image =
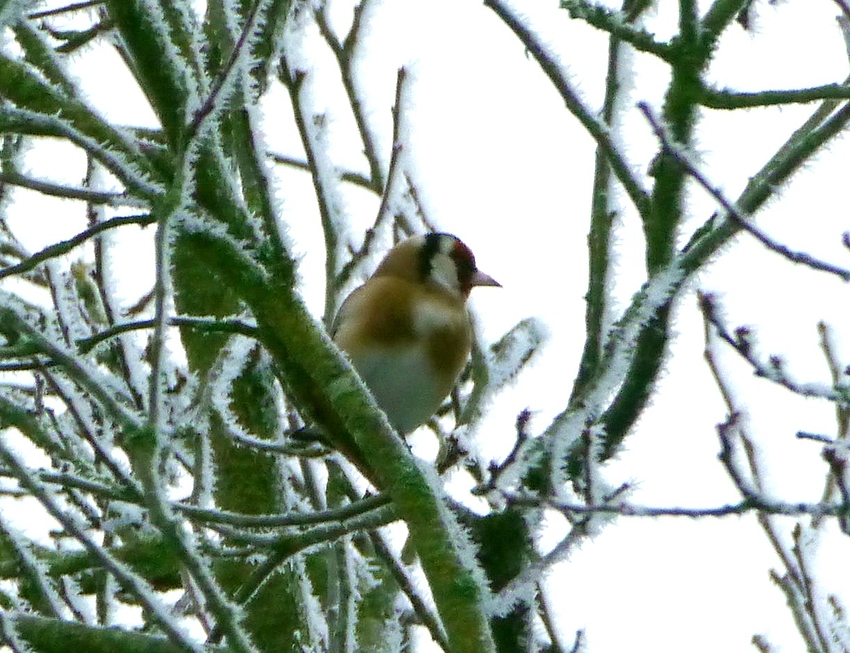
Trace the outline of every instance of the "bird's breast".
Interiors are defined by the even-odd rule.
[[[422,292],[405,282],[390,278],[376,278],[351,295],[341,308],[334,339],[349,356],[352,363],[398,432],[404,435],[425,422],[435,413],[454,385],[468,357],[471,345],[471,326],[463,301],[436,292]]]
[[[428,420],[436,411],[451,389],[451,384],[436,376],[429,368],[428,354],[424,347],[399,347],[384,349],[371,349],[351,356],[352,363],[395,429],[401,434],[407,434]]]
[[[460,373],[470,352],[471,342],[471,328],[468,314],[464,308],[451,307],[448,311],[446,305],[436,302],[421,302],[413,310],[412,325],[416,341],[423,343],[428,353],[430,366],[438,373],[451,378],[448,392]]]

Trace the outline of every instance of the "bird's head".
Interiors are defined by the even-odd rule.
[[[475,258],[471,251],[463,242],[453,235],[445,233],[430,233],[425,235],[415,236],[400,243],[389,252],[376,271],[374,276],[389,275],[405,278],[417,283],[427,283],[434,284],[465,300],[474,286],[501,286],[494,278],[477,269]]]

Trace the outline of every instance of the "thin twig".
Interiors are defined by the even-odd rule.
[[[84,10],[105,4],[105,0],[86,0],[88,1],[70,4],[62,7],[30,13],[27,17],[28,19],[35,20],[71,12]]]
[[[43,262],[63,255],[95,236],[107,230],[129,225],[147,226],[155,222],[155,218],[149,215],[136,215],[113,218],[99,223],[78,233],[74,237],[47,247],[17,264],[0,270],[0,279],[30,271]]]
[[[736,92],[703,88],[699,97],[699,103],[708,108],[723,110],[734,110],[744,108],[764,107],[777,105],[800,104],[826,100],[845,100],[850,99],[850,85],[833,83],[809,88],[786,90],[770,90],[755,92]]]
[[[691,176],[719,203],[726,212],[727,217],[753,236],[767,248],[792,262],[805,265],[811,268],[839,276],[845,282],[850,281],[850,270],[845,269],[819,260],[804,252],[796,252],[773,240],[763,233],[748,220],[739,211],[724,195],[720,189],[713,185],[697,167],[692,163],[691,158],[682,145],[675,142],[655,117],[646,103],[642,102],[637,105],[646,118],[663,147],[682,167]]]
[[[547,554],[535,562],[528,565],[501,590],[496,598],[499,614],[506,614],[518,602],[523,600],[528,594],[530,588],[537,586],[544,575],[553,565],[564,560],[587,535],[587,527],[591,516],[587,516],[573,526],[568,534]]]
[[[842,365],[839,360],[831,330],[824,322],[818,322],[818,328],[821,348],[828,365],[833,384],[836,388],[847,383],[846,367]],[[834,439],[824,438],[820,440],[833,445],[846,442],[850,433],[850,405],[836,404],[835,412],[837,427],[837,434]],[[831,499],[837,486],[838,477],[833,473],[835,467],[831,465],[826,479],[821,501],[827,501]],[[817,518],[812,521],[812,528],[817,528],[821,522]],[[798,437],[806,436],[814,440],[811,434],[798,433]]]
[[[419,592],[415,582],[411,579],[404,566],[403,562],[396,557],[388,546],[380,532],[372,531],[369,535],[378,558],[382,559],[384,563],[400,588],[407,598],[420,621],[428,630],[433,640],[445,651],[450,650],[446,635],[438,616],[430,608]]]
[[[136,208],[147,208],[149,203],[124,193],[97,191],[93,191],[83,188],[73,188],[40,180],[32,179],[16,172],[8,170],[0,173],[0,183],[6,183],[38,192],[45,195],[69,199],[80,200],[95,204],[113,206],[113,207],[124,206]]]
[[[236,67],[236,63],[242,53],[250,35],[254,32],[260,12],[260,8],[266,0],[256,0],[247,14],[244,26],[237,41],[233,47],[226,63],[218,75],[205,101],[195,114],[186,131],[186,142],[194,140],[203,124],[214,111],[219,104],[218,99]]]
[[[381,194],[374,187],[371,182],[365,175],[351,171],[339,171],[341,181],[350,183],[375,193]],[[292,167],[307,172],[311,171],[309,163],[300,159],[282,154],[273,152],[266,153],[275,163]]]
[[[579,94],[568,80],[560,64],[552,54],[550,48],[539,41],[539,35],[522,23],[518,15],[501,0],[485,0],[485,6],[490,7],[515,34],[538,63],[564,100],[568,109],[581,123],[590,136],[595,140],[600,150],[605,153],[617,178],[632,201],[641,216],[645,218],[650,214],[650,199],[645,190],[641,188],[636,176],[612,140],[609,126],[597,120],[593,111],[586,107]]]
[[[225,333],[238,334],[257,339],[259,334],[257,327],[237,319],[209,319],[186,316],[173,316],[168,318],[167,322],[169,326],[180,327],[188,327],[211,333]],[[87,353],[100,343],[122,334],[134,331],[151,329],[155,327],[157,322],[153,319],[118,324],[95,335],[77,340],[76,344],[81,353]]]
[[[413,179],[411,173],[405,171],[404,176],[408,186],[408,190],[407,195],[413,203],[416,211],[417,216],[425,227],[427,231],[437,231],[434,221],[428,216],[418,190],[418,188]],[[411,233],[415,232],[409,222],[406,226],[406,232]]]
[[[797,438],[802,439],[810,440],[826,444],[832,444],[836,441],[832,438],[821,434],[812,433],[804,431],[798,431],[795,435]]]
[[[182,503],[175,504],[175,508],[194,521],[202,523],[219,523],[242,527],[268,528],[277,527],[297,527],[340,522],[356,517],[389,505],[390,499],[383,495],[374,495],[338,508],[330,508],[316,512],[304,513],[291,513],[264,515],[255,515],[203,508]]]
[[[371,178],[369,188],[378,193],[384,191],[387,184],[381,165],[374,132],[369,126],[356,86],[354,75],[354,59],[363,26],[363,16],[368,0],[363,0],[354,8],[352,26],[342,43],[333,32],[326,18],[327,4],[317,7],[313,14],[320,32],[336,57],[344,89],[363,144],[363,150],[369,166]]]
[[[232,600],[238,604],[248,604],[278,566],[300,552],[318,545],[333,542],[344,536],[360,531],[370,531],[389,524],[397,519],[394,509],[389,504],[367,512],[335,522],[321,525],[302,533],[278,535],[253,535],[226,529],[216,524],[207,524],[238,542],[244,542],[273,550],[268,557],[256,568],[235,593]],[[217,628],[209,635],[208,642],[217,642],[223,633]]]
[[[119,304],[114,295],[116,289],[119,285],[113,277],[114,271],[107,262],[109,258],[108,249],[111,244],[104,238],[96,238],[93,242],[95,263],[94,268],[94,281],[107,326],[114,326],[116,319],[114,306]],[[117,353],[117,363],[125,383],[134,400],[134,406],[141,411],[144,405],[141,379],[132,373],[138,368],[133,363],[140,358],[140,352],[136,350],[130,351],[131,344],[125,339],[121,339],[112,347]],[[105,211],[92,203],[87,203],[86,209],[89,229],[105,221]],[[87,162],[85,184],[87,188],[91,188],[98,178],[98,165],[92,156],[87,155]],[[102,327],[101,320],[96,320],[98,329]]]
[[[539,614],[547,633],[550,643],[550,650],[554,653],[566,653],[566,649],[562,646],[558,637],[556,625],[557,619],[547,599],[547,594],[542,583],[538,583],[537,592],[539,607]],[[579,630],[577,634],[577,638],[584,632]],[[572,650],[576,650],[575,645]]]
[[[8,547],[6,555],[11,554],[20,575],[21,582],[27,584],[32,595],[29,599],[35,609],[48,616],[58,619],[62,619],[62,600],[52,578],[46,572],[45,566],[33,550],[32,542],[22,537],[16,529],[0,515],[0,531],[3,535],[4,547]]]
[[[76,424],[79,440],[90,446],[94,454],[95,462],[103,465],[112,475],[115,480],[120,482],[127,492],[137,497],[141,496],[141,488],[133,477],[125,471],[124,467],[119,461],[115,459],[109,446],[98,434],[101,424],[92,423],[93,417],[91,408],[86,397],[81,397],[79,393],[72,393],[68,388],[60,375],[56,375],[50,370],[40,368],[39,371],[51,390],[63,403],[68,413]],[[54,428],[61,436],[62,432],[54,421]],[[93,488],[83,488],[93,492]]]
[[[326,285],[324,313],[324,323],[328,326],[336,312],[338,298],[333,289],[334,281],[339,271],[339,234],[337,233],[338,221],[334,219],[337,208],[333,201],[336,172],[330,175],[326,172],[333,169],[328,153],[320,150],[318,142],[309,128],[302,97],[302,90],[309,73],[300,70],[290,71],[285,57],[280,64],[280,76],[289,93],[296,124],[309,164],[325,242],[325,271]]]
[[[163,402],[164,370],[167,362],[166,358],[167,352],[165,347],[166,329],[168,325],[167,302],[171,289],[170,271],[171,247],[169,234],[172,219],[181,212],[184,201],[184,180],[180,174],[175,181],[175,188],[168,194],[172,199],[157,217],[157,230],[155,236],[155,271],[156,279],[154,289],[154,314],[149,356],[151,367],[148,388],[148,406],[147,425],[155,442],[156,454],[153,458],[152,478],[157,479],[167,448],[165,444],[165,409]]]
[[[786,570],[783,576],[771,570],[771,576],[785,596],[799,631],[811,650],[827,650],[823,635],[822,617],[818,610],[818,601],[813,600],[811,592],[811,578],[800,549],[802,527],[798,522],[794,530],[794,545],[789,553],[784,534],[780,532],[775,523],[774,515],[812,515],[817,519],[829,515],[837,516],[843,521],[847,514],[847,500],[843,506],[830,505],[823,501],[817,504],[787,504],[763,499],[762,475],[759,469],[755,446],[740,424],[740,411],[734,396],[713,355],[710,355],[712,331],[709,319],[704,315],[706,334],[706,356],[717,384],[725,399],[731,417],[717,429],[722,445],[721,460],[737,488],[744,498],[744,502],[758,507],[756,517],[767,538]],[[745,481],[741,463],[734,457],[732,439],[729,433],[734,429],[746,456],[750,479]],[[806,542],[811,542],[821,532],[811,527],[807,532]]]
[[[7,306],[0,308],[0,326],[9,331],[21,335],[36,352],[43,354],[62,367],[74,381],[91,394],[117,423],[133,432],[140,424],[140,415],[126,407],[128,398],[102,382],[99,374],[86,363],[76,357],[71,353],[60,347],[39,332],[37,328],[31,325],[11,308]]]
[[[800,573],[799,578],[799,587],[804,596],[804,609],[810,617],[818,645],[817,650],[824,651],[829,651],[831,638],[826,631],[822,611],[823,604],[815,594],[810,557],[811,543],[808,538],[803,536],[803,527],[798,523],[792,532],[793,544],[792,550]]]
[[[592,4],[583,0],[561,0],[560,7],[569,11],[571,18],[582,19],[592,26],[608,33],[612,37],[630,44],[637,50],[651,54],[668,63],[673,60],[675,49],[668,43],[663,43],[656,40],[653,34],[634,26],[634,13],[638,13],[641,8],[628,15],[628,19],[624,20],[625,11],[614,11],[596,3]]]
[[[385,186],[382,193],[381,203],[377,212],[374,224],[366,233],[364,240],[360,248],[340,270],[333,281],[333,288],[338,292],[350,278],[356,268],[367,257],[379,228],[390,215],[389,207],[391,197],[395,194],[399,181],[399,160],[405,146],[400,139],[402,117],[404,113],[402,109],[402,102],[407,92],[408,84],[404,83],[408,78],[406,68],[402,67],[397,70],[395,101],[392,112],[393,118],[393,141],[392,152]]]
[[[737,330],[735,335],[731,334],[721,321],[712,295],[699,293],[700,308],[706,321],[712,325],[721,339],[729,345],[751,365],[756,375],[767,379],[798,395],[824,399],[841,404],[848,404],[848,395],[832,388],[816,384],[805,384],[794,381],[787,375],[781,359],[776,356],[770,357],[768,364],[760,360],[756,355],[751,333],[748,329],[742,328]]]
[[[12,471],[23,487],[42,504],[49,514],[60,523],[67,533],[74,538],[107,570],[112,574],[125,590],[134,595],[140,604],[154,616],[171,641],[188,651],[201,652],[201,648],[179,629],[153,589],[144,578],[132,571],[97,543],[86,531],[79,527],[76,521],[62,509],[56,499],[29,471],[7,447],[0,438],[0,457]]]
[[[693,519],[704,518],[719,518],[742,515],[753,512],[775,515],[790,516],[850,517],[850,500],[843,503],[799,503],[775,501],[749,493],[747,498],[737,503],[704,508],[668,507],[645,506],[623,503],[594,505],[565,503],[536,497],[509,496],[509,500],[517,505],[542,506],[550,508],[567,515],[612,514],[627,517],[684,517]]]

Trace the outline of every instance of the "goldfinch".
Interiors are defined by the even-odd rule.
[[[433,416],[456,382],[469,356],[472,340],[472,327],[465,303],[474,286],[501,286],[493,278],[477,269],[475,259],[469,248],[455,236],[443,233],[430,233],[404,240],[389,252],[366,283],[353,291],[341,305],[331,330],[334,341],[345,352],[395,429],[402,435],[409,433]]]

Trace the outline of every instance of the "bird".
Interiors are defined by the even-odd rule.
[[[472,326],[466,303],[473,287],[502,285],[478,269],[472,251],[456,236],[446,233],[429,233],[405,239],[390,250],[370,278],[347,297],[341,305],[331,327],[331,337],[340,349],[345,353],[396,431],[404,437],[431,418],[454,387],[468,359],[472,343]]]

